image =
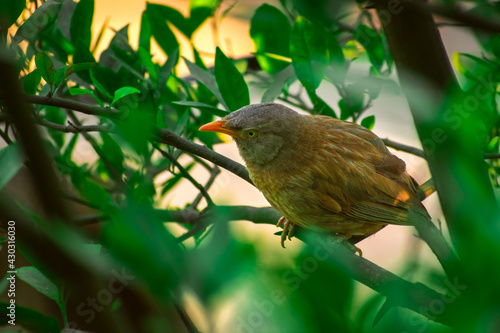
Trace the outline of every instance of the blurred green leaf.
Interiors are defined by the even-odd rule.
[[[320,84],[328,65],[328,54],[327,43],[323,31],[318,27],[303,17],[299,16],[296,21],[293,27],[290,42],[290,53],[294,69],[298,79],[308,90],[316,90]]]
[[[177,101],[172,103],[175,104],[187,106],[197,108],[202,111],[207,111],[214,115],[221,117],[223,117],[230,113],[229,112],[224,110],[218,109],[218,108],[208,104],[199,102],[187,101]]]
[[[356,28],[354,32],[354,37],[365,49],[368,55],[371,64],[380,72],[386,57],[384,47],[380,35],[374,30],[360,23]]]
[[[344,82],[347,70],[346,66],[345,59],[342,49],[339,43],[333,34],[328,34],[327,32],[326,36],[327,44],[329,59],[329,65],[325,73],[327,77],[332,83],[336,84],[340,84]]]
[[[48,54],[44,52],[40,52],[35,55],[35,60],[36,66],[38,70],[43,78],[51,87],[54,82],[55,74],[54,66]]]
[[[149,54],[151,51],[151,40],[152,34],[150,24],[147,15],[146,11],[143,11],[141,17],[140,30],[139,35],[139,39],[138,46],[139,44],[139,49],[143,49],[145,51]]]
[[[70,31],[70,39],[72,43],[75,48],[82,47],[86,50],[90,50],[91,46],[92,32],[92,25],[94,10],[94,0],[80,0],[76,6],[76,7],[71,18]]]
[[[12,1],[4,0],[0,2],[0,24],[4,30],[8,28],[15,23],[25,8],[26,6],[26,0],[22,0]]]
[[[290,83],[296,80],[294,69],[292,65],[288,65],[288,66],[274,76],[274,80],[268,87],[262,96],[261,102],[263,103],[272,102],[279,97],[287,83]]]
[[[118,83],[116,80],[117,76],[115,72],[111,68],[107,67],[100,66],[96,66],[90,70],[90,74],[91,80],[98,92],[100,93],[110,100],[114,99],[112,94],[116,90],[115,87]]]
[[[140,93],[141,92],[137,89],[132,87],[122,87],[115,91],[113,99],[110,105],[111,106],[113,106],[116,102],[124,97],[129,95],[134,94]]]
[[[147,2],[146,13],[151,31],[151,33],[160,47],[165,53],[167,55],[169,55],[179,48],[179,44],[175,36],[168,25],[166,17],[162,14],[164,14],[163,10],[165,6],[151,3]]]
[[[61,2],[58,0],[47,0],[23,23],[17,31],[13,39],[15,41],[18,43],[22,40],[27,40],[31,42],[36,41],[40,32],[44,31],[47,27],[53,23],[61,7]],[[20,1],[12,1],[4,0],[4,2],[13,4]]]
[[[217,46],[215,61],[215,67],[214,71],[217,85],[224,100],[228,107],[228,111],[234,111],[246,105],[250,104],[250,99],[248,87],[242,74],[237,69],[231,59],[227,58],[221,50]]]
[[[89,94],[98,102],[101,107],[104,106],[103,102],[95,95],[93,91],[87,89],[79,88],[71,88],[68,90],[71,95],[80,95]]]
[[[143,48],[139,48],[138,50],[138,54],[141,61],[145,68],[148,73],[153,85],[155,85],[158,81],[158,75],[157,66],[153,63],[151,54]]]
[[[21,150],[18,143],[14,143],[7,146],[0,150],[0,190],[2,190],[17,173],[24,163],[24,158]]]
[[[26,282],[35,289],[49,298],[55,301],[59,301],[59,292],[55,284],[53,283],[44,275],[36,268],[32,266],[17,268],[17,277]]]
[[[37,311],[30,309],[24,307],[17,304],[15,306],[15,323],[18,325],[23,327],[24,329],[39,333],[49,333],[60,332],[61,328],[57,319],[53,317],[48,317]],[[9,313],[10,313],[9,309],[10,303],[0,303],[0,313],[4,314],[0,318],[0,326],[8,325],[8,320],[10,320]]]
[[[364,127],[370,130],[372,130],[374,126],[375,122],[375,116],[373,115],[369,116],[368,116],[363,119],[362,120],[360,124]]]
[[[290,40],[291,26],[286,16],[278,9],[268,4],[262,4],[255,12],[250,23],[250,35],[254,42],[257,55],[257,60],[261,68],[268,73],[273,74],[287,67],[288,63],[271,58],[260,54],[265,53],[270,53],[279,55],[289,57],[290,53]]]
[[[334,110],[322,99],[313,91],[307,90],[308,95],[313,105],[314,110],[317,114],[329,116],[334,118],[338,118]]]

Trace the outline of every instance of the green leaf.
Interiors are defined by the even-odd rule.
[[[334,110],[322,99],[313,91],[307,90],[308,95],[313,105],[314,110],[317,114],[329,116],[334,118],[338,118]]]
[[[138,54],[142,64],[143,64],[149,74],[150,78],[154,85],[158,82],[158,73],[157,68],[153,62],[152,59],[151,54],[143,48],[139,48],[138,50]]]
[[[206,104],[207,103],[188,101],[177,101],[175,102],[171,102],[174,104],[192,107],[196,108],[202,111],[207,111],[214,115],[221,117],[223,117],[229,114],[229,112],[224,110],[222,110],[212,105]]]
[[[44,315],[37,311],[26,308],[21,306],[16,303],[15,309],[16,311],[15,316],[16,322],[15,320],[16,325],[23,327],[23,329],[28,330],[31,332],[46,333],[60,332],[61,328],[57,319],[53,317],[44,316]],[[0,305],[0,312],[2,315],[0,321],[0,325],[5,327],[10,319],[8,316],[9,314],[9,304],[1,302]]]
[[[375,116],[373,115],[369,116],[368,116],[363,119],[362,120],[360,124],[364,127],[370,130],[372,130],[374,126],[375,122]]]
[[[39,85],[41,80],[41,76],[40,72],[36,69],[33,70],[33,71],[26,75],[23,81],[23,84],[24,92],[31,95],[36,94]]]
[[[54,81],[54,87],[56,90],[65,79],[67,77],[66,73],[70,67],[70,66],[67,65],[60,68],[55,72]]]
[[[168,25],[166,19],[162,13],[162,8],[166,6],[154,4],[148,2],[146,8],[146,13],[151,31],[151,33],[160,47],[165,53],[167,55],[169,55],[179,48],[179,44],[175,36]]]
[[[354,37],[365,49],[368,55],[371,64],[380,72],[386,57],[384,48],[381,37],[379,35],[376,31],[362,24],[361,24],[354,30]]]
[[[2,25],[5,30],[15,23],[25,8],[26,6],[26,0],[22,0],[12,1],[4,0],[0,2],[0,21]]]
[[[71,18],[70,31],[70,39],[72,43],[75,48],[82,47],[87,50],[90,50],[91,42],[92,25],[94,10],[94,0],[80,0],[77,5]]]
[[[54,66],[50,58],[47,53],[43,52],[38,52],[35,56],[35,60],[36,66],[38,70],[43,78],[51,87],[54,82],[55,74]]]
[[[17,277],[26,282],[35,289],[49,298],[55,301],[59,301],[59,292],[55,284],[53,283],[44,275],[36,268],[32,266],[22,267],[17,269]]]
[[[25,21],[17,31],[13,39],[17,43],[23,40],[27,40],[33,42],[37,40],[39,36],[40,32],[44,31],[47,27],[53,23],[61,7],[61,0],[47,0]],[[10,3],[14,3],[18,1],[14,1],[4,0],[3,2]]]
[[[1,191],[17,173],[22,166],[23,166],[24,160],[22,153],[17,143],[14,143],[7,146],[0,150],[0,189]]]
[[[114,82],[114,76],[117,76],[111,68],[101,66],[97,66],[90,70],[90,77],[92,82],[97,90],[98,91],[112,101],[113,97],[110,93],[114,91],[112,85]]]
[[[179,60],[179,51],[177,48],[174,52],[169,55],[166,62],[162,67],[160,70],[159,75],[158,84],[159,92],[161,93],[165,87],[168,80],[169,79],[173,69],[174,69]]]
[[[233,61],[226,57],[222,51],[217,47],[216,52],[214,73],[219,90],[230,111],[234,111],[246,105],[250,104],[250,99],[248,87],[241,73],[237,69],[234,64]]]
[[[150,23],[149,23],[146,11],[143,11],[142,15],[141,16],[141,22],[139,35],[139,39],[138,46],[139,44],[139,49],[143,49],[148,53],[152,52],[151,51],[151,39],[152,35],[151,30]]]
[[[258,54],[269,53],[289,57],[290,53],[290,40],[291,26],[286,16],[277,8],[267,4],[262,4],[255,12],[251,20],[250,35],[255,45],[255,49],[257,54],[256,58],[261,68],[265,71],[272,74],[283,69],[289,65],[285,62],[271,58],[267,56]]]
[[[296,21],[292,31],[290,42],[290,52],[293,66],[295,70],[297,77],[307,90],[316,90],[320,84],[328,65],[328,55],[327,42],[323,32],[320,28],[303,17],[299,16]]]
[[[140,92],[138,89],[131,87],[123,87],[115,91],[113,99],[111,104],[109,105],[112,106],[120,99],[129,95],[137,93],[141,93]]]
[[[184,60],[192,76],[198,81],[207,87],[216,97],[226,110],[230,110],[223,98],[220,91],[216,80],[214,76],[208,72],[204,70],[197,65],[184,58]],[[239,76],[240,75],[238,71]]]
[[[292,65],[288,65],[285,69],[275,75],[273,83],[271,83],[264,93],[261,100],[262,103],[272,102],[282,93],[283,89],[287,83],[287,82],[296,80],[295,73]]]
[[[95,95],[93,91],[81,88],[71,88],[70,87],[69,92],[71,95],[79,95],[90,94],[99,104],[102,108],[104,106],[103,102]]]
[[[347,67],[345,62],[345,58],[341,47],[339,43],[333,34],[326,34],[326,38],[328,47],[329,61],[329,65],[326,71],[325,75],[332,83],[337,84],[341,84],[344,82],[346,73],[347,71]]]

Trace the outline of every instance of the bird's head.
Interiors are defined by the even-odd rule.
[[[199,131],[212,131],[227,134],[233,137],[238,147],[240,154],[247,163],[255,163],[261,165],[269,163],[277,157],[283,147],[292,146],[297,142],[296,130],[298,129],[302,116],[298,113],[283,105],[272,103],[265,103],[263,104],[255,104],[244,107],[228,115],[220,120],[212,122],[201,127]]]

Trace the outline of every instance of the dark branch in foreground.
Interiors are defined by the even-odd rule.
[[[386,146],[392,148],[396,150],[405,152],[420,157],[425,158],[423,150],[410,146],[399,143],[386,138],[387,139],[382,139],[382,140]]]
[[[434,291],[422,284],[409,282],[365,259],[356,255],[347,247],[341,239],[326,234],[313,232],[300,228],[294,236],[308,244],[312,256],[319,261],[327,261],[341,268],[354,279],[387,297],[392,305],[404,307],[420,313],[428,318],[445,324],[452,325],[452,318],[448,317],[448,309],[439,316],[432,316],[422,309],[428,309],[433,301],[447,296]],[[192,224],[197,224],[215,220],[229,217],[233,220],[244,220],[259,224],[274,224],[281,215],[271,207],[260,208],[248,206],[213,206],[209,212],[200,213],[191,209],[175,211],[157,211],[157,217],[166,222],[176,222]]]

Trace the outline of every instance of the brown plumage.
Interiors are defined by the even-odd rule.
[[[202,126],[200,130],[225,133],[233,137],[246,164],[253,182],[275,209],[284,215],[279,224],[285,222],[282,242],[293,233],[295,226],[332,232],[348,238],[354,235],[368,236],[378,231],[388,224],[408,225],[407,214],[409,207],[414,207],[416,211],[428,216],[416,193],[419,184],[405,171],[406,167],[403,161],[390,153],[380,138],[370,131],[356,124],[322,116],[304,116],[282,105],[268,103],[250,105],[232,113],[221,120]]]

